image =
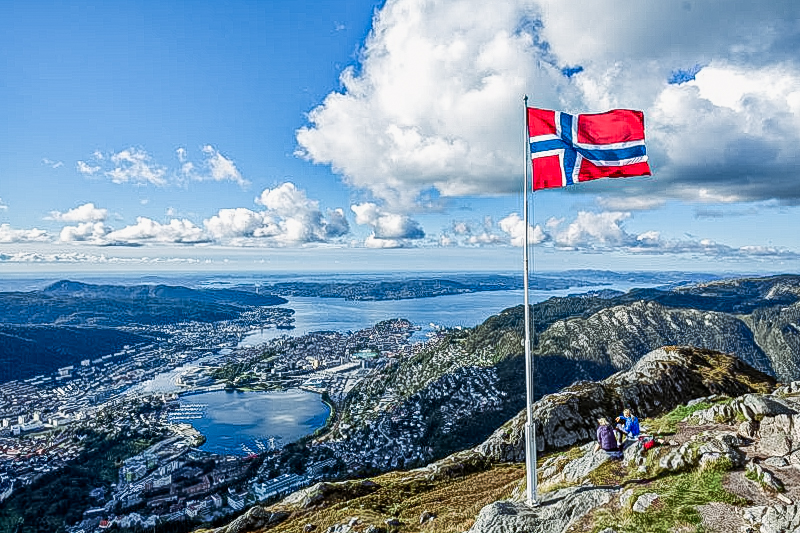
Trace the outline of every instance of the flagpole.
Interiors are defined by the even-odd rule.
[[[531,354],[529,292],[529,268],[528,264],[529,254],[529,221],[528,194],[530,183],[528,171],[532,169],[531,160],[529,156],[530,142],[530,135],[528,125],[528,98],[525,94],[524,99],[525,125],[525,144],[524,155],[525,163],[524,198],[523,202],[524,220],[524,231],[523,258],[524,274],[523,278],[524,290],[524,330],[525,334],[524,347],[526,371],[526,399],[527,413],[525,428],[526,452],[526,492],[528,505],[538,505],[537,496],[537,482],[536,435],[532,415],[532,406],[534,395],[534,368]]]

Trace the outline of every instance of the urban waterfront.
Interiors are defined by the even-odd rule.
[[[181,395],[181,415],[170,417],[175,421],[184,421],[191,424],[206,437],[206,441],[199,449],[223,455],[248,455],[279,447],[312,433],[323,425],[330,414],[330,408],[323,402],[319,394],[303,390],[294,389],[286,391],[229,391],[221,390],[192,394]]]

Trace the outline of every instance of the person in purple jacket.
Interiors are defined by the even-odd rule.
[[[597,439],[595,450],[604,450],[610,457],[617,458],[621,457],[621,453],[617,442],[613,426],[612,427],[606,418],[602,417],[597,420],[598,426],[596,433]]]

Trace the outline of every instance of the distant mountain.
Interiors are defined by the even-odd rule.
[[[185,321],[211,322],[236,319],[245,309],[257,306],[272,306],[287,303],[285,299],[269,294],[257,294],[229,289],[194,289],[161,285],[118,286],[114,285],[93,285],[64,280],[57,282],[40,291],[0,293],[0,323],[13,324],[84,325],[101,325],[111,327],[125,326],[133,324],[170,324]]]
[[[365,279],[357,281],[300,281],[265,283],[263,287],[276,294],[286,296],[308,296],[354,300],[397,300],[490,291],[523,289],[523,278],[522,274],[478,274],[452,273],[434,277],[414,277],[396,276],[391,279]],[[718,279],[717,275],[700,273],[666,272],[653,273],[639,272],[620,273],[594,270],[574,270],[561,273],[544,273],[531,276],[529,283],[532,290],[555,290],[624,283],[634,283],[672,287]],[[236,288],[243,291],[255,291],[254,285],[242,285]]]
[[[139,285],[133,286],[95,285],[62,280],[35,292],[0,292],[0,382],[54,372],[59,367],[77,364],[84,359],[92,359],[119,351],[122,346],[157,341],[157,335],[135,334],[120,328],[137,325],[142,326],[168,325],[191,321],[207,323],[241,318],[242,314],[256,307],[284,304],[287,300],[270,294],[257,294],[227,289],[193,289],[163,285]],[[281,314],[290,315],[292,310],[280,309]]]

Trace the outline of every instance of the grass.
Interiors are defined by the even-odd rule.
[[[411,532],[439,533],[464,531],[470,528],[481,509],[494,501],[510,498],[515,490],[524,489],[525,470],[522,464],[501,464],[476,473],[453,479],[441,481],[430,481],[423,472],[394,472],[371,478],[380,487],[373,492],[362,496],[342,494],[320,506],[310,509],[301,509],[280,504],[268,507],[269,511],[287,510],[291,515],[288,519],[269,528],[270,533],[301,532],[306,524],[314,524],[317,531],[325,531],[331,526],[348,522],[356,516],[359,520],[353,531],[362,532],[370,525],[386,528],[385,521],[391,518],[400,519],[402,533]],[[420,517],[424,511],[435,513],[436,517],[433,521],[420,525]]]
[[[702,520],[697,506],[712,502],[721,502],[739,506],[746,505],[746,500],[727,491],[722,484],[726,473],[725,464],[715,468],[708,468],[664,477],[655,481],[644,488],[637,489],[630,501],[631,505],[638,496],[646,492],[653,492],[659,495],[657,502],[644,513],[636,513],[627,508],[615,511],[600,509],[596,514],[592,531],[597,532],[611,526],[619,533],[671,533],[675,531],[694,532],[703,532]]]
[[[306,524],[316,524],[316,531],[324,531],[336,524],[345,523],[354,517],[360,518],[356,531],[364,531],[370,524],[380,527],[386,527],[385,520],[397,517],[402,523],[401,529],[405,533],[425,532],[430,533],[445,533],[465,531],[471,527],[480,510],[491,502],[509,498],[525,477],[524,464],[501,464],[484,471],[451,480],[434,482],[427,481],[422,474],[409,472],[395,472],[372,478],[381,487],[373,493],[332,504],[323,508],[297,511],[285,521],[271,528],[270,533],[285,533],[301,531]],[[436,513],[436,519],[424,525],[419,524],[421,514],[425,511]]]
[[[677,424],[687,417],[698,411],[712,407],[712,403],[705,402],[701,402],[691,406],[681,405],[670,412],[660,417],[651,419],[647,421],[647,428],[651,433],[661,435],[668,435],[675,434],[677,430]]]

